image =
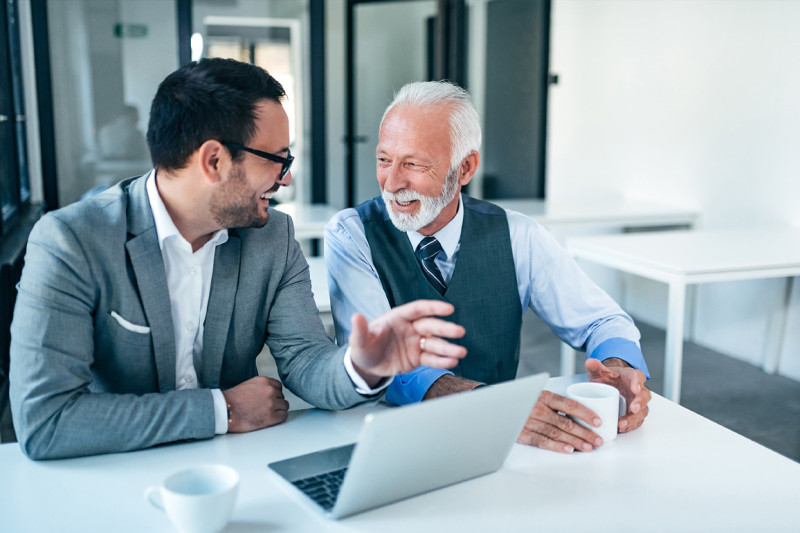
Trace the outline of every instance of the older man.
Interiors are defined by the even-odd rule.
[[[178,440],[208,438],[220,433],[249,431],[281,423],[288,415],[280,381],[257,375],[255,359],[266,342],[275,358],[283,383],[312,404],[331,409],[353,406],[377,392],[383,379],[423,364],[451,368],[466,350],[443,342],[420,351],[420,339],[426,335],[462,336],[463,328],[429,316],[449,314],[453,306],[444,302],[416,302],[399,307],[368,324],[363,316],[354,316],[350,348],[337,348],[325,334],[313,301],[308,270],[288,217],[267,209],[273,192],[291,183],[288,118],[280,102],[285,93],[279,83],[261,68],[231,60],[209,59],[184,66],[164,79],[153,101],[147,137],[155,169],[145,176],[124,180],[107,192],[46,215],[35,227],[30,238],[12,326],[11,363],[11,405],[22,451],[36,459],[125,451]]]
[[[325,257],[330,277],[331,298],[338,341],[348,338],[350,315],[357,312],[369,317],[418,298],[440,299],[454,304],[453,320],[466,328],[466,335],[459,341],[469,353],[451,372],[426,367],[395,378],[386,393],[390,403],[403,404],[432,398],[514,378],[518,367],[521,318],[531,308],[565,342],[588,353],[586,367],[591,380],[616,385],[628,401],[629,413],[618,421],[620,432],[639,428],[646,415],[650,394],[645,385],[647,368],[638,345],[639,333],[630,318],[582,272],[548,232],[524,215],[460,194],[479,168],[481,133],[477,114],[466,91],[444,82],[409,83],[399,91],[382,119],[377,150],[377,177],[383,195],[337,215],[326,227]],[[589,451],[602,444],[602,438],[562,414],[576,416],[597,427],[601,423],[594,413],[575,402],[549,392],[542,393],[518,441],[561,452]],[[420,349],[439,350],[446,341],[438,336],[423,337]]]

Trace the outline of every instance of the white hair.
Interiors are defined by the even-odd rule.
[[[398,106],[416,106],[421,107],[445,105],[451,108],[449,120],[450,124],[450,144],[451,154],[450,169],[455,169],[466,156],[473,150],[479,150],[482,137],[479,118],[468,92],[462,88],[447,81],[409,82],[397,92],[392,102],[387,108],[381,121],[381,125],[390,111]]]

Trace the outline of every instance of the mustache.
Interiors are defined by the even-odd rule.
[[[395,193],[388,192],[386,191],[382,191],[382,198],[386,201],[391,201],[408,202],[416,200],[421,200],[427,198],[427,197],[415,191],[407,189],[403,189]]]

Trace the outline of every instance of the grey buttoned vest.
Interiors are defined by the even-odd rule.
[[[425,278],[406,234],[396,229],[390,220],[383,200],[379,197],[358,205],[356,209],[363,223],[374,263],[390,305],[394,307],[418,299],[436,299],[451,302],[455,308],[454,314],[445,318],[466,327],[466,336],[454,342],[467,347],[468,354],[453,371],[456,375],[489,384],[514,379],[518,364],[522,313],[506,213],[497,206],[462,195],[464,206],[464,217],[456,265],[444,295],[440,295]]]

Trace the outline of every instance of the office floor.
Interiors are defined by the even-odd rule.
[[[684,361],[681,405],[800,463],[800,382],[780,376],[766,374],[760,368],[688,342],[684,346]],[[557,375],[559,370],[560,342],[536,316],[530,313],[524,318],[519,376],[542,371]],[[663,390],[664,346],[665,340],[664,330],[636,322],[642,334],[641,344],[652,377],[648,384],[651,390],[660,394]],[[575,367],[582,368],[580,360]],[[578,354],[581,361],[586,356]]]

